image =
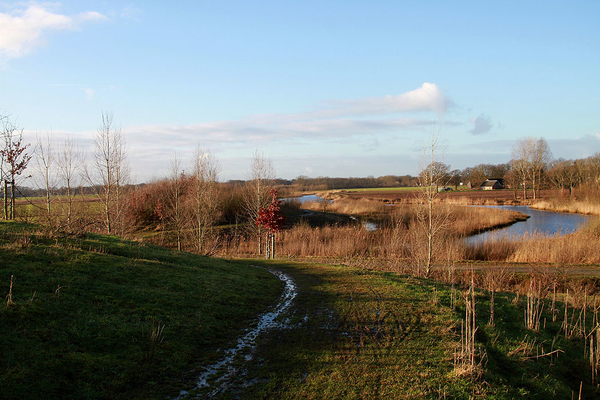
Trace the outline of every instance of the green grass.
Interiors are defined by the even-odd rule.
[[[91,235],[77,239],[49,238],[36,226],[16,223],[0,223],[0,287],[5,297],[13,275],[12,305],[0,304],[0,399],[102,399],[160,399],[176,397],[180,389],[190,389],[202,366],[211,365],[231,346],[258,314],[270,308],[278,299],[283,285],[266,270],[248,267],[254,263],[284,271],[293,277],[299,288],[287,326],[261,337],[250,362],[235,361],[239,371],[225,391],[215,396],[221,399],[423,399],[517,399],[578,398],[580,382],[583,382],[582,399],[598,398],[598,386],[591,384],[582,337],[564,339],[560,318],[554,323],[545,306],[545,327],[536,332],[523,328],[524,297],[503,293],[496,295],[495,326],[488,325],[490,301],[487,292],[477,292],[477,321],[478,375],[457,375],[453,362],[465,306],[459,292],[456,309],[450,308],[451,288],[434,281],[337,265],[275,260],[216,260],[121,240],[111,236]],[[552,357],[543,355],[558,350]]]
[[[121,240],[115,237],[92,235],[77,240],[49,239],[34,226],[15,223],[0,223],[0,284],[3,296],[8,295],[11,276],[13,276],[12,305],[1,304],[0,309],[0,399],[33,399],[42,396],[48,399],[96,399],[101,398],[130,399],[174,397],[184,386],[188,372],[198,365],[209,363],[216,355],[216,351],[233,341],[257,314],[264,311],[278,299],[282,288],[280,281],[264,270]],[[153,331],[159,336],[152,340]]]
[[[285,271],[294,277],[300,288],[294,312],[289,319],[294,329],[282,329],[265,339],[243,379],[217,398],[268,399],[438,399],[443,398],[530,399],[578,398],[580,382],[584,382],[582,398],[598,398],[598,388],[590,383],[588,366],[583,349],[584,339],[563,339],[560,332],[560,320],[553,324],[549,318],[545,328],[537,332],[525,329],[523,319],[523,297],[516,303],[513,294],[496,294],[495,326],[489,326],[489,294],[477,292],[477,324],[478,372],[474,375],[460,375],[454,371],[454,351],[458,345],[461,320],[464,316],[464,303],[459,292],[456,309],[450,307],[451,288],[432,281],[389,273],[370,272],[345,266],[279,261],[267,265]],[[562,352],[553,356],[538,356],[558,349]],[[248,381],[256,382],[249,388],[244,388]]]

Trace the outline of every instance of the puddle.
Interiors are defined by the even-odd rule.
[[[227,389],[237,374],[241,372],[239,366],[239,360],[246,362],[252,360],[253,352],[256,347],[256,340],[259,335],[274,328],[283,328],[287,327],[287,321],[280,321],[279,317],[290,309],[293,300],[297,294],[297,286],[290,276],[280,271],[274,270],[268,270],[285,284],[280,300],[273,311],[261,315],[256,326],[248,331],[238,339],[236,346],[226,350],[223,357],[214,364],[204,368],[204,372],[197,378],[196,386],[188,391],[182,390],[176,399],[177,400],[200,398],[198,393],[202,391],[202,398],[211,398]]]

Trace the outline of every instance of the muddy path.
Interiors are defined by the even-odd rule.
[[[187,390],[182,390],[175,400],[194,399],[211,399],[228,390],[235,380],[237,386],[244,378],[246,366],[253,358],[259,336],[266,334],[275,329],[283,329],[288,326],[289,320],[286,316],[290,311],[298,291],[298,287],[290,275],[278,270],[270,269],[269,271],[284,283],[284,289],[278,302],[272,310],[259,316],[256,322],[237,341],[235,345],[223,351],[220,359],[211,365],[204,367],[202,373],[198,376],[194,387]]]

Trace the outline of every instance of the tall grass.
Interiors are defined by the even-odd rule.
[[[366,199],[340,198],[331,203],[319,202],[305,202],[302,207],[304,209],[316,211],[326,211],[349,215],[368,215],[384,213],[386,212],[386,205],[379,201]]]
[[[550,200],[545,200],[539,201],[529,206],[536,209],[560,212],[575,213],[586,215],[600,215],[600,204],[595,202],[593,203],[586,201],[567,201],[559,199],[554,199]]]
[[[278,234],[276,240],[277,254],[283,257],[353,258],[352,264],[360,263],[360,260],[374,258],[387,265],[410,264],[417,269],[419,264],[410,262],[418,258],[423,246],[423,241],[419,234],[417,218],[417,204],[403,207],[385,207],[385,214],[380,214],[374,217],[380,227],[374,231],[369,231],[357,221],[353,224],[312,227],[306,222],[295,225]],[[453,206],[450,211],[448,227],[436,236],[434,260],[439,263],[445,263],[449,261],[469,259],[490,259],[499,260],[506,259],[507,251],[493,244],[488,244],[475,248],[465,245],[463,239],[467,235],[488,230],[496,226],[503,226],[522,218],[522,214],[504,210],[473,207]],[[254,254],[256,238],[241,236],[230,237],[219,250],[221,256],[250,256]],[[376,208],[370,208],[372,202],[352,201],[353,211],[375,212]],[[514,254],[514,244],[508,241],[504,244],[511,249],[507,253]],[[448,212],[447,206],[440,205],[436,212]]]

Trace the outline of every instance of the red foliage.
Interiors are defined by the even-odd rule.
[[[20,175],[26,168],[32,157],[33,156],[23,152],[29,147],[29,144],[22,144],[22,137],[19,137],[17,141],[8,140],[8,142],[5,149],[0,150],[0,154],[9,166],[8,175],[14,181],[14,177]],[[15,182],[9,182],[13,184]]]
[[[272,188],[271,192],[272,201],[269,208],[261,208],[259,211],[259,215],[255,222],[257,226],[262,226],[266,228],[270,233],[275,233],[281,230],[285,224],[286,219],[284,215],[281,213],[280,206],[281,201],[277,200],[277,190],[273,189]]]

